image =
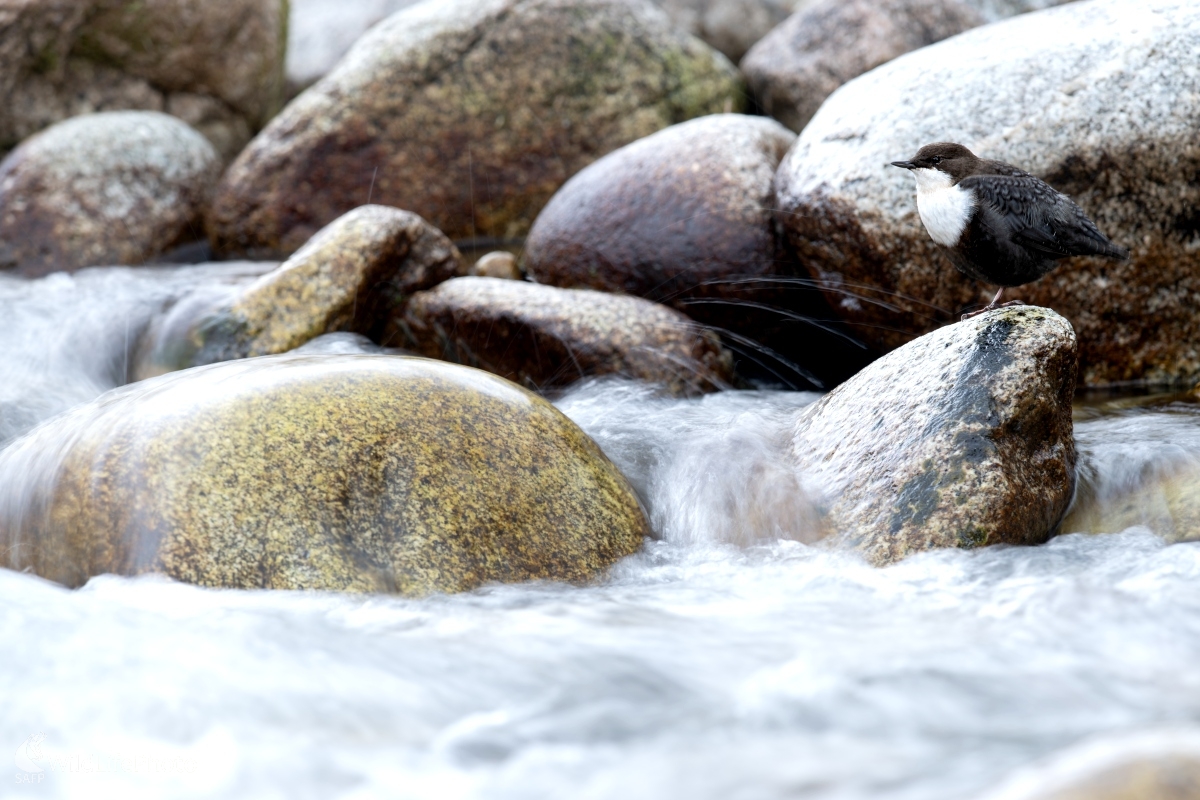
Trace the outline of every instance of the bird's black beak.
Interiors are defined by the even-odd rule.
[[[892,164],[890,165],[910,170],[916,168],[916,165],[909,161],[898,161],[890,163]]]

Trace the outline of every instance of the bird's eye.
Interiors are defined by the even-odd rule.
[[[943,159],[943,158],[939,156],[935,156],[931,158],[931,163],[936,164],[940,163]]]

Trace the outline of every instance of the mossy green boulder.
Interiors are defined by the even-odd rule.
[[[417,4],[388,18],[365,34],[331,73],[299,96],[252,141],[226,173],[209,215],[210,238],[217,253],[274,258],[294,252],[320,227],[369,198],[416,212],[455,239],[523,236],[541,207],[568,178],[604,154],[674,123],[713,112],[742,110],[744,94],[738,72],[723,55],[673,26],[665,14],[646,0],[442,0]]]
[[[639,548],[650,528],[626,480],[586,435],[548,402],[501,378],[467,367],[417,358],[390,356],[310,356],[293,354],[223,363],[175,373],[119,389],[40,428],[0,453],[0,471],[23,477],[0,488],[0,563],[76,587],[100,573],[162,573],[179,580],[211,587],[302,589],[421,594],[469,590],[487,583],[542,579],[583,583]]]

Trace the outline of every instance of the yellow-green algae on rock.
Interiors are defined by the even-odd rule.
[[[467,367],[408,357],[282,355],[218,364],[170,374],[110,393],[44,425],[0,454],[0,563],[76,587],[95,574],[157,572],[203,586],[395,592],[410,595],[467,590],[489,582],[539,579],[585,582],[639,547],[650,528],[627,481],[586,435],[547,401],[501,378]]]

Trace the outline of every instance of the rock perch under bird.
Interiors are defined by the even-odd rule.
[[[916,178],[918,214],[931,238],[946,251],[953,264],[968,277],[1001,287],[988,305],[981,310],[964,315],[963,319],[996,308],[1005,288],[1031,283],[1055,269],[1062,258],[1091,254],[1124,261],[1129,251],[1112,243],[1074,202],[1040,179],[1006,163],[979,158],[962,144],[941,142],[924,145],[910,161],[892,161],[892,165],[910,170]]]

